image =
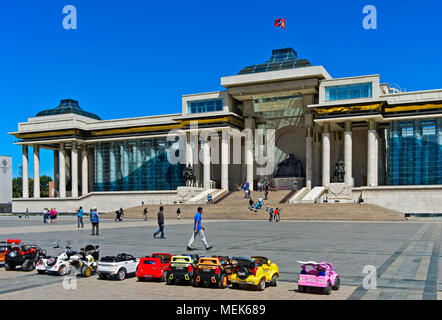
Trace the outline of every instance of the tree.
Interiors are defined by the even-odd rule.
[[[51,182],[52,178],[48,176],[44,175],[40,177],[40,196],[43,197],[49,197],[49,182]],[[16,177],[18,178],[14,178],[12,182],[13,186],[13,198],[22,198],[23,196],[23,189],[22,191],[23,182],[22,177]],[[29,197],[33,198],[33,179],[29,178],[28,182],[29,188]]]

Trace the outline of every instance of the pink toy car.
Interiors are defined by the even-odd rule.
[[[306,262],[300,261],[296,261],[302,265],[300,275],[298,281],[298,290],[303,293],[307,291],[307,287],[313,287],[322,288],[324,294],[330,295],[332,290],[339,290],[340,284],[340,279],[338,274],[333,270],[333,266],[331,263],[323,262],[318,262],[310,261]]]

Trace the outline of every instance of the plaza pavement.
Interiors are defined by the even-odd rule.
[[[95,276],[88,278],[77,278],[77,290],[64,290],[61,277],[16,271],[8,272],[0,267],[0,299],[44,299],[48,297],[60,299],[263,299],[363,299],[389,300],[394,299],[441,299],[442,264],[440,246],[442,221],[436,219],[402,222],[284,221],[279,223],[262,221],[233,221],[221,220],[203,221],[209,243],[214,245],[214,249],[207,252],[198,238],[192,245],[199,249],[193,252],[201,255],[212,254],[235,256],[265,255],[279,265],[280,281],[276,288],[271,287],[261,292],[246,290],[199,288],[183,286],[168,286],[163,283],[138,282],[135,277],[121,282],[100,280]],[[186,253],[186,245],[191,235],[193,221],[166,219],[165,231],[167,239],[153,239],[152,234],[157,228],[156,221],[131,220],[120,222],[102,219],[100,225],[100,236],[92,236],[90,223],[85,218],[85,229],[77,229],[75,217],[61,217],[56,224],[43,225],[41,217],[32,217],[28,220],[11,217],[0,217],[0,239],[15,238],[37,243],[51,254],[58,253],[51,247],[54,240],[60,240],[63,247],[69,239],[73,248],[78,249],[88,243],[100,245],[101,256],[126,252],[138,256],[149,255],[154,252]],[[299,272],[298,260],[331,261],[341,277],[341,289],[333,292],[330,297],[312,293],[303,294],[296,291],[296,282]],[[365,265],[374,265],[377,269],[377,290],[365,290],[362,286],[364,275],[361,271]]]

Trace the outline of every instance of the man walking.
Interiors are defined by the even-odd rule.
[[[202,226],[201,221],[201,215],[203,211],[202,207],[198,207],[197,212],[195,215],[194,220],[194,227],[192,235],[187,246],[187,250],[196,250],[190,246],[192,245],[192,244],[195,239],[196,236],[199,235],[207,251],[213,248],[213,246],[209,246],[206,240],[204,232],[205,228]]]
[[[163,206],[160,206],[160,210],[157,215],[158,224],[159,226],[159,230],[154,233],[153,236],[155,239],[157,235],[158,234],[161,232],[160,238],[163,239],[167,238],[165,237],[164,236],[164,221]]]
[[[148,209],[146,206],[144,209],[144,221],[147,221],[148,215]]]
[[[93,210],[91,210],[90,215],[90,221],[92,224],[92,235],[95,235],[95,231],[96,229],[96,234],[98,237],[99,233],[99,219],[96,206],[95,208],[94,206]]]
[[[78,224],[77,228],[80,228],[80,225],[82,229],[84,227],[83,220],[83,210],[81,206],[80,206],[77,212]]]

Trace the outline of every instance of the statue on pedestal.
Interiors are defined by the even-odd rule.
[[[277,168],[274,176],[277,177],[305,177],[305,174],[301,161],[296,158],[295,157],[293,153],[289,154],[288,158],[280,162],[277,166]]]
[[[340,183],[344,182],[345,170],[345,165],[341,158],[338,158],[338,159],[335,165],[334,174],[333,172],[334,181]]]
[[[185,185],[186,186],[195,187],[196,185],[196,177],[193,172],[193,169],[190,163],[189,163],[187,167],[185,167],[183,174]]]

